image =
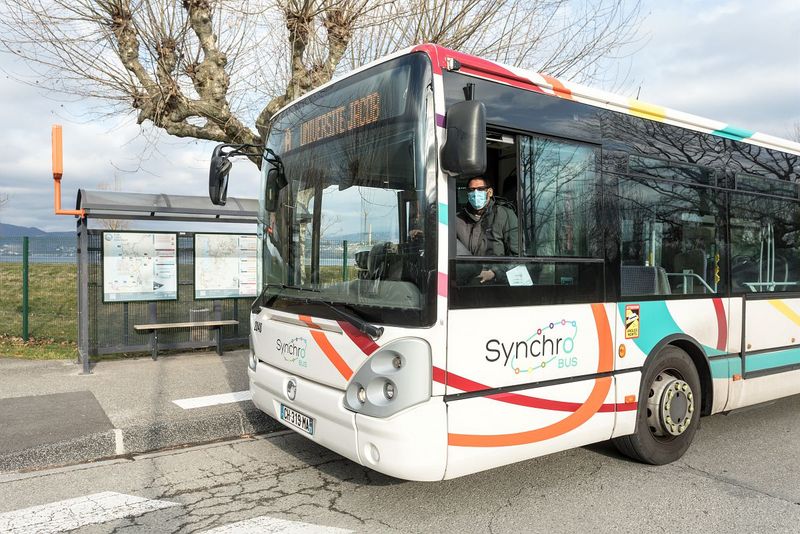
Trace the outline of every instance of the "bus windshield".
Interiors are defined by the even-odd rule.
[[[428,96],[429,70],[426,59],[420,53],[388,62],[347,78],[283,111],[272,124],[267,145],[278,157],[286,185],[279,191],[277,211],[267,212],[264,199],[271,164],[264,162],[259,230],[261,237],[262,299],[271,299],[272,305],[300,313],[310,313],[307,306],[316,302],[336,304],[368,321],[410,326],[427,323],[429,287],[435,271],[435,223],[428,229],[425,215],[435,203],[434,193],[426,194],[425,165],[427,116],[432,114],[432,99]]]

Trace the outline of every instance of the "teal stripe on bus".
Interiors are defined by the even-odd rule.
[[[718,130],[714,130],[712,134],[734,140],[739,141],[752,137],[756,132],[728,125],[723,128]]]
[[[639,303],[631,302],[618,304],[619,313],[624,325],[625,317],[625,309],[627,304],[638,304],[640,308],[640,334],[638,338],[631,339],[645,355],[649,355],[653,348],[667,336],[683,332],[672,317],[668,309],[665,301],[644,301]]]
[[[636,303],[640,306],[640,338],[631,339],[645,355],[649,355],[655,346],[668,336],[674,334],[686,334],[677,324],[669,311],[666,301],[645,301]],[[731,358],[714,360],[710,364],[713,378],[728,379],[734,374],[741,374],[741,365],[739,357],[735,356]],[[701,345],[707,357],[725,354],[724,351],[705,345]],[[625,308],[628,303],[618,303],[619,313],[624,323]],[[735,360],[735,364],[728,365],[730,360]]]
[[[741,365],[741,361],[740,356],[736,355],[728,358],[722,358],[709,361],[711,373],[713,379],[731,379],[736,374],[742,374]]]
[[[730,378],[731,375],[729,369],[729,359],[717,359],[709,362],[711,371],[712,378],[717,379],[725,379]]]
[[[726,352],[703,344],[701,344],[701,345],[705,352],[707,356],[711,357],[726,354]]]
[[[746,355],[746,372],[760,371],[797,364],[800,364],[800,348],[793,348],[780,351]]]
[[[448,206],[443,203],[438,203],[438,217],[439,223],[444,225],[448,225]]]

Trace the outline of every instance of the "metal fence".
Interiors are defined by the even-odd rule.
[[[25,310],[23,305],[24,273],[27,264],[28,293],[27,322],[29,338],[75,342],[77,329],[76,286],[77,273],[76,258],[76,237],[37,236],[28,238],[18,237],[0,237],[0,336],[24,337]]]

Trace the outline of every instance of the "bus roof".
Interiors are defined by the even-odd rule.
[[[412,48],[406,51],[423,51],[430,56],[436,72],[440,73],[444,70],[456,70],[461,73],[532,91],[538,92],[610,110],[624,113],[734,140],[800,155],[800,143],[738,127],[728,124],[588,87],[517,67],[506,65],[448,49],[438,45],[424,44]]]

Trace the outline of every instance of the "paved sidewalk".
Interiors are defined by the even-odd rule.
[[[255,408],[249,399],[247,375],[247,350],[226,352],[221,358],[214,353],[192,353],[161,357],[156,361],[146,358],[97,362],[91,375],[80,375],[80,365],[65,361],[31,361],[0,358],[0,472],[60,465],[277,430],[283,427]]]

